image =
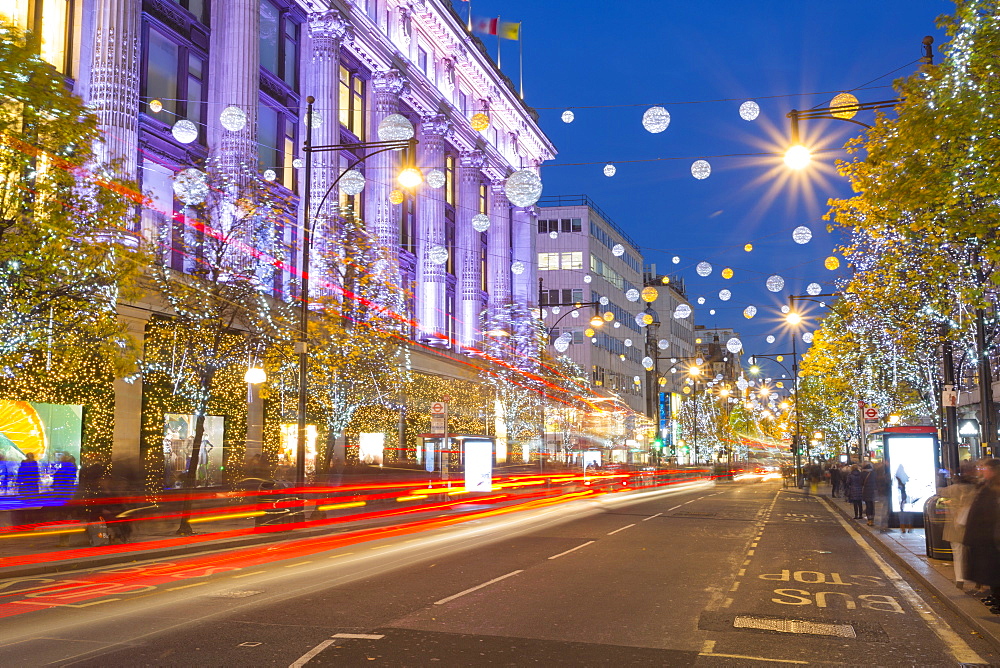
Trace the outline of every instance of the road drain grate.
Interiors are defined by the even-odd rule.
[[[733,622],[734,628],[744,628],[788,633],[831,636],[846,638],[856,638],[857,636],[853,626],[845,624],[835,624],[786,619],[763,618],[750,616],[736,616]]]
[[[263,593],[263,591],[255,590],[226,590],[207,595],[208,597],[215,598],[219,598],[236,599],[249,597]]]

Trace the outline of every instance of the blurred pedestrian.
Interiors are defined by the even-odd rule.
[[[953,553],[953,563],[955,583],[959,589],[963,589],[966,576],[965,560],[966,556],[966,549],[963,543],[970,506],[977,490],[973,478],[973,472],[967,465],[953,479],[952,484],[937,489],[937,494],[941,497],[946,499],[946,514],[943,532],[943,539],[950,542]]]
[[[847,477],[847,500],[853,504],[854,514],[853,519],[857,520],[862,519],[862,497],[863,481],[861,471],[857,465],[853,465]]]
[[[994,614],[1000,614],[1000,550],[997,545],[997,537],[1000,532],[1000,459],[986,459],[981,462],[978,468],[982,481],[970,504],[963,541],[967,549],[964,575],[977,584],[991,588],[990,594],[982,600],[988,605]]]
[[[841,490],[841,474],[838,465],[835,464],[829,468],[829,475],[831,486],[831,498],[837,498],[838,494]]]
[[[874,468],[871,462],[866,462],[861,469],[861,475],[862,479],[861,484],[861,498],[864,504],[864,512],[868,526],[873,526],[874,522],[874,506],[877,484]]]
[[[40,489],[40,469],[34,452],[28,452],[24,460],[20,462],[17,470],[16,491],[22,502],[27,503],[37,500]]]

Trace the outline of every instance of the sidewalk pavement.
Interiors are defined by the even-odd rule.
[[[869,527],[865,522],[854,522],[848,512],[852,507],[844,502],[843,497],[831,498],[828,492],[816,496],[822,497],[845,518],[853,522],[853,526],[865,537],[891,554],[896,564],[928,590],[942,602],[963,618],[986,638],[1000,648],[1000,615],[995,615],[978,599],[988,592],[977,593],[973,590],[974,584],[966,581],[964,591],[956,588],[952,561],[935,559],[927,557],[925,530],[921,528],[911,529],[905,534],[898,529],[881,530],[877,527]],[[792,492],[794,488],[783,488]]]

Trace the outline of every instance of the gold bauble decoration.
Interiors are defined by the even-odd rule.
[[[733,270],[732,269],[727,267],[722,270],[721,274],[724,279],[731,279],[734,274]]]
[[[400,189],[395,189],[390,192],[389,196],[389,200],[392,204],[396,205],[400,204],[404,201],[405,197],[404,193]]]
[[[824,265],[826,269],[833,271],[839,268],[840,262],[838,258],[834,256],[828,256],[824,261]]]
[[[478,112],[471,117],[470,122],[473,129],[477,131],[484,131],[490,126],[490,119],[488,115],[482,112]]]
[[[830,105],[832,109],[831,114],[833,117],[841,119],[851,119],[858,113],[858,100],[852,93],[840,93],[833,98]]]

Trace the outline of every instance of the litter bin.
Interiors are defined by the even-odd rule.
[[[953,560],[953,553],[950,543],[942,538],[946,518],[947,508],[944,498],[934,495],[925,502],[923,516],[926,547],[926,555],[931,558],[943,560]]]

